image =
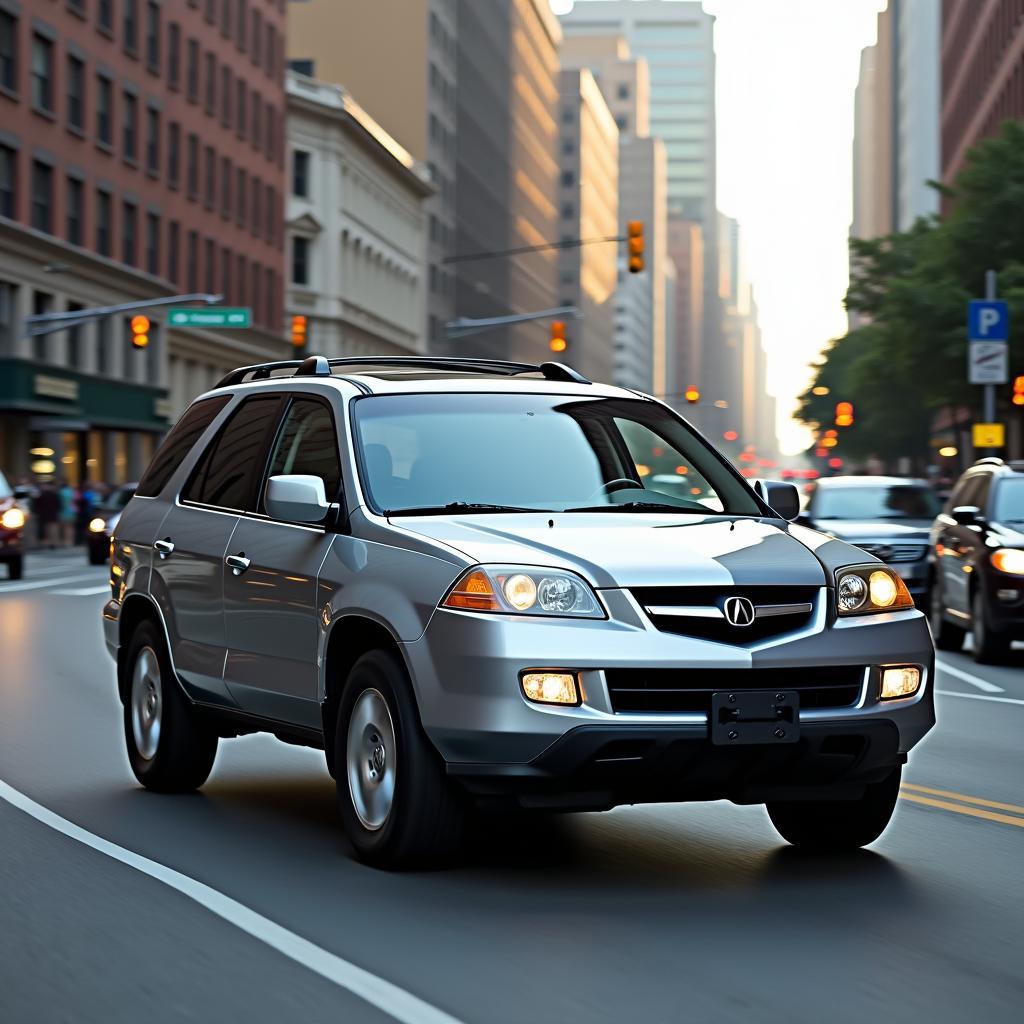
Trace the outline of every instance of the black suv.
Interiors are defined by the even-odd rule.
[[[958,650],[970,629],[975,657],[980,662],[998,661],[1006,655],[1013,640],[1024,639],[1024,462],[1006,462],[997,458],[985,458],[976,463],[958,480],[942,513],[936,519],[931,532],[930,559],[932,568],[931,615],[936,647],[945,650]]]

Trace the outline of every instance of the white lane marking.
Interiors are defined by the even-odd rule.
[[[952,666],[945,661],[937,658],[936,663],[938,669],[974,686],[987,693],[1000,693],[1005,692],[1004,688],[998,686],[981,677]]]
[[[26,572],[32,579],[65,573],[86,571],[89,567],[87,562],[83,559],[75,559],[77,560],[43,566],[34,565],[31,561],[26,563]],[[99,567],[91,567],[96,571]]]
[[[91,596],[110,593],[110,587],[109,584],[97,587],[55,590],[53,594],[63,596]]]
[[[73,576],[0,584],[0,596],[9,593],[37,589],[71,583],[81,583],[95,581],[97,577],[95,573],[84,575],[80,573]]]
[[[940,690],[936,689],[936,693],[943,696],[948,696],[1010,704],[1019,705],[1024,706],[1024,700],[1004,697],[1000,697],[982,694],[964,693]]]
[[[403,1024],[462,1024],[459,1020],[392,983],[329,952],[215,889],[175,870],[102,838],[61,817],[0,780],[0,797],[46,826],[167,885],[283,955],[352,993]]]

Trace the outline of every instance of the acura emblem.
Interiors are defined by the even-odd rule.
[[[747,597],[734,596],[727,599],[724,605],[724,614],[727,621],[732,625],[738,627],[746,627],[752,624],[756,616],[755,606]]]

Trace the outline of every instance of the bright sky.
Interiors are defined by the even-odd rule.
[[[846,316],[841,303],[848,283],[847,237],[852,214],[851,152],[853,128],[853,101],[861,49],[875,41],[876,17],[886,0],[704,0],[705,9],[716,16],[718,188],[718,208],[740,222],[745,261],[758,304],[765,346],[769,354],[769,389],[779,397],[779,438],[784,453],[802,450],[809,441],[805,430],[790,418],[796,395],[807,385],[809,366],[830,339],[845,332]],[[556,14],[572,8],[572,0],[550,0]]]

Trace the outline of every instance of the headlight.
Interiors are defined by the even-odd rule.
[[[837,572],[837,608],[840,616],[897,610],[913,607],[914,602],[904,582],[894,571],[880,565],[867,565],[842,569]]]
[[[1005,573],[1015,575],[1024,575],[1024,550],[1014,549],[999,549],[991,553],[990,559],[993,566],[998,570]]]
[[[441,603],[442,607],[476,611],[553,616],[603,618],[604,614],[594,592],[585,581],[573,573],[565,571],[501,566],[487,566],[469,570],[458,579]]]
[[[106,522],[103,518],[96,517],[91,520],[88,525],[89,531],[93,533],[103,533],[106,529]]]
[[[4,511],[0,517],[0,526],[10,530],[16,530],[20,529],[25,525],[26,517],[20,508],[16,507],[12,507]]]

